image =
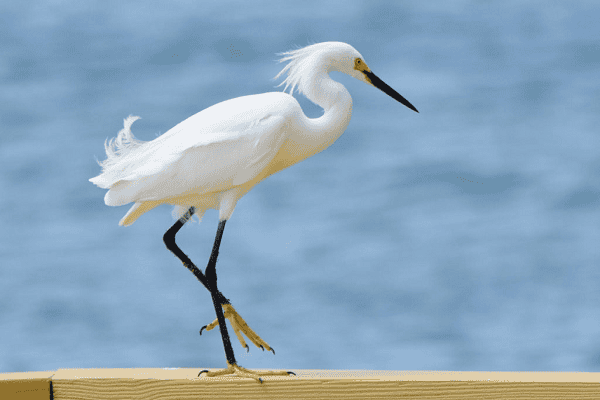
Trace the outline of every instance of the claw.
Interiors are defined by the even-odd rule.
[[[205,377],[214,377],[228,375],[236,375],[240,377],[251,378],[256,380],[257,382],[264,383],[263,376],[285,376],[296,375],[291,371],[263,371],[259,372],[250,370],[243,368],[236,364],[228,364],[228,368],[222,370],[214,371],[202,370],[198,375],[199,377],[202,373],[206,372]]]
[[[297,376],[293,371],[287,371],[288,375],[292,375]]]
[[[222,305],[224,316],[230,322],[237,337],[242,347],[246,348],[247,352],[249,352],[249,346],[247,345],[243,335],[246,335],[252,343],[264,351],[266,349],[273,352],[275,355],[275,351],[250,328],[247,324],[229,303]],[[202,327],[199,332],[201,336],[204,330],[210,331],[219,325],[218,320],[214,320],[213,322]]]
[[[210,370],[205,370],[207,369],[200,371],[198,375],[199,378],[201,374],[206,372],[207,374],[209,371]],[[289,371],[288,372],[289,374]]]
[[[272,347],[271,350],[272,352],[275,356],[275,351]]]

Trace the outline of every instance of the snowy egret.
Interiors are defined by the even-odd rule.
[[[129,226],[144,213],[162,204],[176,205],[174,214],[179,219],[162,237],[167,246],[210,292],[217,317],[215,321],[202,328],[209,330],[219,325],[225,351],[228,368],[215,372],[204,371],[209,377],[231,373],[256,379],[262,382],[260,375],[288,375],[286,371],[254,372],[241,367],[236,362],[225,322],[229,320],[242,346],[247,347],[242,332],[256,347],[275,351],[249,327],[217,287],[216,264],[221,240],[226,222],[231,216],[238,200],[265,178],[326,149],[344,132],[349,123],[352,109],[352,99],[345,87],[330,78],[329,71],[339,71],[378,88],[407,107],[418,112],[412,104],[373,74],[358,51],[348,44],[339,42],[324,42],[284,53],[280,61],[288,63],[275,78],[287,74],[284,91],[239,97],[216,104],[188,118],[154,140],[146,142],[135,139],[131,131],[131,124],[140,117],[129,116],[124,122],[124,127],[115,138],[105,143],[107,159],[100,163],[103,173],[89,180],[100,188],[109,189],[104,199],[106,205],[117,206],[135,202],[118,224]],[[205,272],[200,271],[175,243],[175,236],[182,226],[195,214],[200,218],[208,208],[219,210],[219,224],[211,254]],[[296,88],[310,100],[325,110],[321,117],[312,119],[305,116],[298,102],[292,95]],[[290,94],[285,93],[289,86]]]

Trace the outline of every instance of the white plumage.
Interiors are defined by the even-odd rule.
[[[105,203],[111,207],[135,203],[121,221],[120,225],[130,225],[144,213],[163,203],[176,205],[175,213],[178,217],[193,205],[200,219],[207,209],[218,209],[220,221],[229,219],[238,200],[264,178],[323,150],[333,143],[344,131],[349,124],[352,108],[352,99],[344,86],[328,77],[330,71],[339,71],[376,86],[401,102],[395,95],[406,101],[388,86],[382,87],[376,83],[382,82],[372,74],[360,54],[350,45],[338,42],[325,42],[285,53],[280,61],[288,63],[277,76],[288,75],[282,83],[291,93],[273,92],[236,98],[216,104],[188,118],[154,140],[146,142],[135,139],[130,127],[139,117],[129,116],[117,137],[105,144],[107,159],[100,163],[103,173],[89,180],[100,188],[109,189],[105,196]],[[296,89],[325,110],[320,118],[311,119],[305,116],[299,104],[291,94]]]

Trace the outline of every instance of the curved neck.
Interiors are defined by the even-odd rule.
[[[331,79],[326,71],[319,71],[312,77],[313,81],[310,92],[305,90],[305,94],[307,98],[324,109],[324,113],[321,117],[315,118],[310,118],[304,117],[303,122],[304,126],[297,140],[302,141],[306,140],[314,150],[307,157],[315,154],[327,148],[338,138],[343,134],[349,124],[352,111],[352,99],[349,93],[342,84]]]

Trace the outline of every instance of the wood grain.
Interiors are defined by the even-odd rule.
[[[54,400],[81,399],[165,399],[329,399],[395,399],[401,397],[411,399],[600,399],[600,373],[576,372],[469,372],[447,371],[381,371],[359,370],[295,370],[297,377],[267,377],[262,385],[253,380],[234,377],[198,378],[199,369],[154,369],[62,369],[55,371],[23,373],[0,374],[0,399],[33,400],[50,399],[50,383],[53,390]]]

